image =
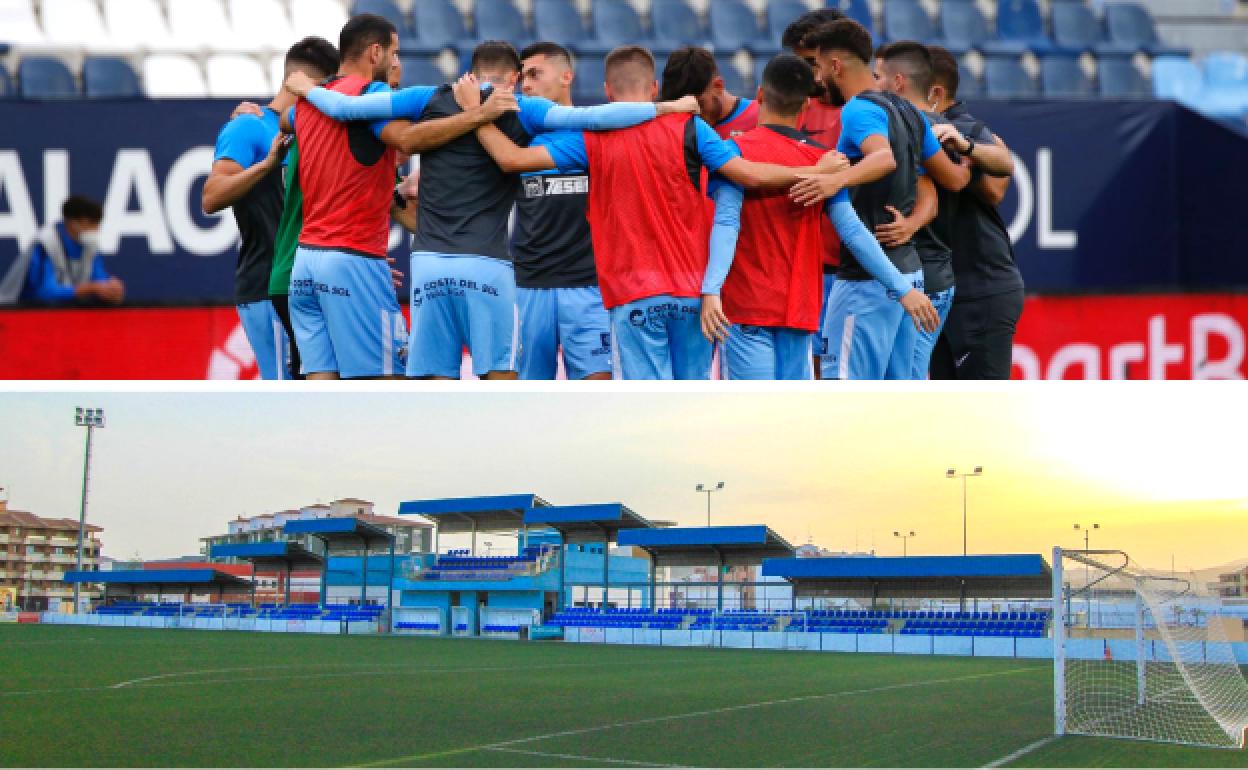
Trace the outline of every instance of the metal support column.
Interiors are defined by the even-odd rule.
[[[1137,702],[1141,707],[1147,704],[1146,653],[1144,626],[1144,604],[1142,596],[1139,592],[1142,579],[1137,578],[1137,588],[1135,614],[1135,622],[1136,626],[1135,633],[1137,668]]]
[[[603,589],[601,608],[605,610],[608,604],[609,588],[609,542],[610,544],[609,534],[604,534],[603,549],[603,581],[602,585]]]
[[[653,613],[658,611],[656,600],[656,590],[657,566],[654,555],[651,551],[650,555],[649,586],[649,610]]]
[[[78,533],[76,569],[80,573],[83,569],[83,559],[85,532],[85,520],[87,509],[93,430],[93,426],[88,423],[86,437],[80,515]],[[73,591],[73,612],[78,615],[81,611],[80,593],[82,581],[75,581]]]
[[[360,604],[362,608],[366,603],[368,580],[368,560],[370,543],[368,537],[361,537],[364,543],[362,561],[361,585]]]
[[[1065,651],[1066,631],[1068,619],[1063,609],[1063,595],[1064,591],[1063,576],[1062,549],[1056,546],[1053,550],[1052,571],[1052,587],[1054,644],[1053,649],[1055,734],[1060,736],[1066,734],[1066,717]]]
[[[290,560],[285,560],[284,587],[284,603],[288,608],[290,604],[290,586],[292,569]]]
[[[321,540],[323,548],[323,558],[320,587],[320,605],[323,609],[326,604],[327,594],[327,577],[330,561],[330,547],[327,539],[317,537]]]
[[[568,606],[568,601],[566,585],[566,569],[567,549],[566,536],[560,531],[560,550],[559,554],[560,570],[560,606],[557,610],[561,611]]]
[[[389,579],[388,580],[385,606],[387,616],[386,629],[388,633],[393,630],[393,600],[394,586],[396,537],[392,534],[391,538]]]
[[[717,565],[717,613],[723,613],[723,578],[725,562],[722,552],[716,549],[716,553],[718,558]]]
[[[471,556],[475,558],[477,555],[476,543],[477,545],[477,523],[474,518],[471,523],[472,524],[471,533]]]

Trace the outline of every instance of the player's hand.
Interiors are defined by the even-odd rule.
[[[481,106],[481,93],[480,82],[473,73],[466,73],[451,88],[456,101],[462,110],[468,111]]]
[[[656,115],[661,116],[672,114],[700,114],[700,107],[696,97],[692,95],[689,95],[673,101],[660,102],[656,105]]]
[[[819,204],[835,196],[843,187],[840,176],[833,174],[813,174],[811,175],[799,175],[800,181],[790,189],[790,197],[794,202],[804,206],[811,206]]]
[[[84,291],[75,292],[80,296],[90,296],[108,304],[120,304],[124,298],[124,284],[116,276],[107,280],[91,282],[80,287]]]
[[[970,146],[969,142],[955,126],[951,124],[936,124],[932,126],[932,130],[939,142],[944,146],[952,148],[960,154],[964,154],[968,150]]]
[[[911,317],[917,329],[931,333],[935,332],[940,326],[940,319],[938,313],[925,293],[916,289],[912,289],[899,300],[905,310]]]
[[[518,101],[514,90],[500,88],[496,88],[481,106],[487,123],[492,123],[506,113],[519,111]]]
[[[701,322],[703,335],[710,341],[722,343],[727,340],[731,323],[724,313],[721,296],[716,295],[702,295]]]
[[[272,143],[268,154],[262,162],[270,170],[280,165],[293,140],[293,136],[285,134],[279,132],[275,137]]]
[[[402,289],[405,275],[395,268],[397,261],[394,257],[387,257],[386,261],[389,266],[392,280],[392,284],[395,290],[398,291]]]
[[[397,192],[406,200],[410,202],[418,202],[419,198],[419,187],[420,173],[417,169],[410,174],[401,181],[397,188]]]
[[[824,154],[816,165],[819,173],[826,173],[835,174],[849,169],[851,165],[847,156],[838,151],[833,150]]]
[[[917,223],[903,215],[899,210],[892,206],[884,206],[894,217],[893,222],[882,224],[876,227],[875,232],[877,239],[882,246],[893,248],[900,247],[910,242],[918,228]]]
[[[305,73],[300,71],[293,71],[286,79],[284,83],[284,89],[293,94],[301,98],[305,98],[308,94],[317,84],[312,78]]]
[[[264,113],[262,108],[258,105],[248,101],[243,101],[234,110],[231,115],[232,120],[243,115],[251,115],[259,117],[263,117]]]

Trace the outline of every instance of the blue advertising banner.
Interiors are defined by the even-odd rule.
[[[1234,170],[1248,169],[1248,138],[1169,102],[971,102],[970,109],[1009,145],[1016,156],[1018,173],[1002,208],[1029,291],[1046,293],[1220,290],[1248,286],[1248,234],[1240,221],[1246,198]],[[127,283],[129,301],[142,304],[231,302],[237,231],[231,215],[205,216],[200,209],[200,191],[211,164],[215,135],[234,107],[230,100],[4,103],[0,131],[0,274],[46,222],[57,219],[62,201],[72,191],[104,201],[101,247],[107,267]],[[403,257],[397,225],[391,232],[392,255]]]

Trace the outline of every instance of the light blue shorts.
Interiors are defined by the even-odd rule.
[[[666,294],[639,300],[610,310],[617,377],[628,380],[710,380],[713,346],[701,332],[701,298],[676,298]]]
[[[821,358],[823,379],[862,380],[909,380],[912,375],[917,332],[913,323],[893,292],[876,280],[847,281],[839,279],[833,287],[824,326],[824,335],[829,341],[829,352]],[[921,270],[905,276],[913,287],[921,291],[923,286],[923,275]]]
[[[836,273],[824,273],[823,278],[823,293],[819,321],[819,331],[812,334],[813,355],[822,357],[828,353],[828,340],[823,333],[829,302],[830,295],[837,278]]]
[[[730,327],[728,339],[722,347],[722,359],[721,368],[724,378],[730,380],[813,380],[812,333],[788,328],[750,326],[737,324]]]
[[[239,304],[236,308],[245,333],[254,353],[261,378],[265,380],[287,380],[292,378],[289,369],[289,342],[284,328],[270,300],[264,300],[249,303]]]
[[[411,348],[408,359],[407,375],[416,378],[440,377],[458,379],[461,373],[465,348],[471,354],[474,374],[480,377],[490,373],[516,371],[517,335],[518,331],[514,269],[510,262],[482,256],[444,255],[417,251],[411,255]]]
[[[940,327],[933,333],[918,329],[915,349],[914,368],[912,374],[912,380],[925,380],[929,378],[930,362],[933,350],[947,320],[954,301],[956,287],[952,287],[944,291],[928,295],[940,318]]]
[[[533,289],[517,288],[520,325],[519,375],[522,380],[551,380],[556,379],[559,353],[561,349],[567,378],[571,380],[582,380],[592,375],[612,372],[610,316],[605,309],[598,286],[577,288]]]
[[[310,374],[337,372],[343,379],[388,377],[403,374],[408,340],[407,325],[396,298],[389,266],[385,260],[341,252],[299,247],[297,251],[292,276],[289,299],[291,318],[305,373]]]

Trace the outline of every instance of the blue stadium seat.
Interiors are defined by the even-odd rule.
[[[651,17],[654,39],[660,43],[670,46],[686,44],[702,45],[708,42],[708,37],[695,11],[683,0],[654,0],[651,10]]]
[[[640,16],[628,0],[595,0],[592,9],[592,26],[594,38],[581,46],[582,50],[588,52],[608,53],[612,49],[620,45],[637,43],[646,44],[648,39]]]
[[[875,36],[874,20],[867,0],[827,0],[826,6],[839,10],[847,16],[863,26]]]
[[[24,58],[19,65],[18,76],[22,98],[30,99],[72,99],[81,96],[74,76],[59,58],[36,56]]]
[[[940,6],[940,15],[942,34],[938,43],[956,55],[962,55],[972,49],[982,48],[992,37],[988,25],[974,0],[945,0]]]
[[[1050,16],[1054,41],[1057,47],[1065,51],[1080,52],[1098,49],[1103,52],[1109,52],[1106,46],[1113,46],[1105,42],[1103,26],[1091,9],[1080,0],[1060,0],[1052,4]]]
[[[885,0],[883,11],[883,19],[884,33],[889,41],[910,40],[927,43],[935,41],[940,37],[930,16],[917,0]]]
[[[421,0],[413,5],[413,25],[416,39],[420,45],[420,52],[449,48],[460,49],[471,45],[467,43],[470,38],[459,9],[449,0]]]
[[[0,99],[11,99],[17,97],[17,92],[15,88],[11,77],[6,67],[0,62]]]
[[[1020,47],[1038,52],[1044,52],[1052,49],[1052,42],[1048,36],[1036,0],[998,0],[997,27],[997,40],[984,43],[985,53],[1008,53],[1017,52]]]
[[[1034,98],[1040,95],[1035,82],[1023,67],[1020,58],[1008,56],[990,56],[985,59],[985,73],[984,92],[987,97],[1000,99],[1023,98]]]
[[[477,40],[506,40],[516,45],[518,50],[523,49],[532,39],[523,15],[511,0],[476,0],[474,11],[475,31]]]
[[[537,39],[557,41],[575,51],[586,41],[586,32],[581,15],[571,0],[534,0],[534,32]]]
[[[88,57],[84,60],[83,71],[83,82],[86,98],[138,98],[143,95],[136,74],[125,59],[112,57]]]
[[[402,66],[401,81],[401,86],[405,88],[416,85],[433,86],[440,85],[447,82],[447,77],[438,64],[435,57],[427,56],[402,56],[401,61]]]
[[[1190,54],[1188,50],[1164,45],[1158,39],[1153,19],[1146,9],[1133,3],[1115,3],[1105,7],[1105,23],[1109,41],[1119,47],[1134,51],[1142,50],[1154,56],[1186,56]]]
[[[735,96],[753,99],[756,94],[756,90],[749,81],[731,61],[722,58],[717,61],[720,74],[724,81],[726,90]]]
[[[1043,92],[1046,97],[1064,99],[1079,99],[1092,98],[1096,93],[1093,84],[1081,67],[1077,57],[1061,54],[1045,56],[1041,61],[1041,81]]]
[[[1248,114],[1248,58],[1236,53],[1221,52],[1209,54],[1204,61],[1204,70],[1206,90],[1202,111],[1215,117],[1236,118]]]
[[[354,0],[351,7],[351,16],[366,13],[376,14],[385,18],[393,23],[398,30],[401,42],[400,49],[407,53],[409,48],[424,47],[415,39],[415,34],[410,21],[393,0]],[[338,40],[331,41],[336,45]]]
[[[605,80],[605,57],[592,55],[579,55],[576,61],[576,77],[573,83],[573,98],[579,104],[600,104],[606,101],[606,97],[603,88]]]
[[[715,0],[710,6],[709,12],[710,32],[711,39],[716,49],[723,52],[734,52],[739,49],[744,48],[768,52],[775,49],[775,45],[767,37],[759,26],[756,14],[740,0]]]

